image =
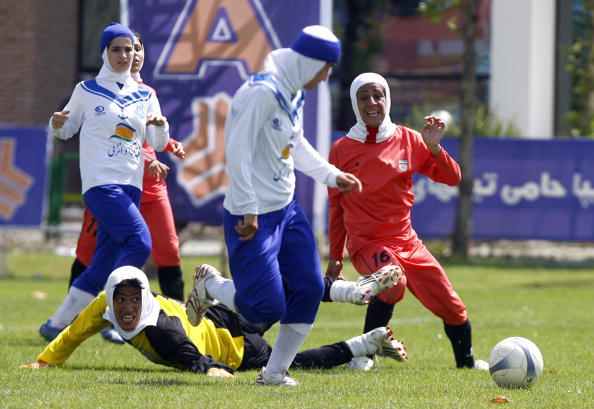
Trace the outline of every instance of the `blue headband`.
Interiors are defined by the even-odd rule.
[[[125,37],[130,38],[133,43],[134,39],[134,35],[131,30],[127,27],[119,23],[112,23],[105,27],[101,37],[100,50],[102,54],[104,50],[108,46],[114,38],[121,37]]]
[[[308,26],[302,30],[299,36],[291,47],[294,51],[304,56],[314,59],[323,61],[334,64],[338,62],[341,52],[341,45],[339,40],[334,36],[330,30],[322,26]]]

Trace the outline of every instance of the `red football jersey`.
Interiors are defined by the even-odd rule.
[[[412,175],[417,171],[437,182],[454,186],[461,182],[461,170],[456,161],[442,148],[438,155],[434,156],[428,148],[419,133],[403,126],[397,126],[394,135],[379,143],[363,143],[344,136],[336,141],[330,152],[329,161],[342,171],[352,173],[360,179],[363,185],[362,192],[341,193],[337,188],[329,188],[329,228],[330,258],[341,261],[346,240],[348,252],[352,255],[369,242],[386,240],[404,244],[416,239],[416,234],[411,225],[411,210],[414,200]]]

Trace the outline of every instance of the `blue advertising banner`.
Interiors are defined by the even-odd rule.
[[[535,239],[573,241],[594,241],[594,140],[575,140],[569,141],[547,140],[491,139],[482,138],[475,140],[474,182],[473,239]],[[448,237],[453,230],[458,189],[434,183],[422,176],[415,179],[414,190],[416,198],[413,214],[413,226],[422,238]],[[448,140],[443,144],[453,157],[458,158],[458,140]]]
[[[304,26],[323,22],[322,14],[330,15],[332,7],[321,6],[319,0],[282,1],[272,0],[177,0],[159,1],[127,0],[122,3],[122,20],[142,36],[146,52],[142,77],[146,83],[156,89],[163,111],[170,123],[172,137],[183,142],[187,155],[185,160],[179,160],[169,155],[160,156],[172,169],[168,177],[169,193],[176,220],[218,224],[222,223],[222,199],[228,182],[224,170],[224,124],[231,100],[236,90],[251,74],[260,70],[267,54],[274,49],[290,46]],[[322,136],[329,141],[329,131],[321,136],[317,111],[319,98],[322,91],[310,92],[306,97],[305,110],[305,133],[313,146],[319,146],[317,137]],[[297,184],[298,199],[311,219],[313,212],[313,181],[299,176]],[[329,130],[329,115],[325,119]]]
[[[47,138],[45,128],[0,128],[0,227],[37,227],[41,226],[44,207],[46,175],[47,171]]]

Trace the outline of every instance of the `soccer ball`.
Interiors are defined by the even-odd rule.
[[[531,341],[522,337],[511,337],[503,340],[496,344],[491,353],[489,363],[489,370],[493,379],[498,386],[506,388],[525,388],[535,383],[542,373],[544,364],[542,355],[540,349]]]

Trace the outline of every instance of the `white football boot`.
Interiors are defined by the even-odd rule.
[[[352,353],[355,363],[349,366],[354,369],[369,370],[373,365],[373,360],[367,357],[375,354],[393,359],[402,362],[407,360],[407,352],[403,343],[394,338],[390,327],[379,327],[364,334],[345,341]],[[371,361],[371,364],[362,359],[357,358],[364,358],[368,361]],[[358,364],[362,365],[359,368],[354,366]]]
[[[368,276],[360,278],[357,282],[341,280],[337,280],[332,283],[330,290],[330,299],[335,302],[340,302],[351,303],[359,305],[364,305],[369,303],[371,299],[381,292],[391,287],[401,279],[402,271],[400,267],[395,265],[389,265],[381,268],[377,271]]]
[[[266,368],[262,368],[256,379],[256,385],[278,386],[295,387],[299,385],[297,381],[288,375],[288,372],[282,373],[277,373],[269,374],[266,370]]]
[[[350,369],[363,371],[367,371],[371,370],[374,366],[375,364],[374,360],[366,356],[358,356],[360,357],[355,357],[347,364]]]
[[[201,321],[208,308],[218,303],[218,301],[209,295],[206,289],[205,282],[211,277],[216,275],[220,276],[222,274],[215,268],[207,264],[203,264],[196,268],[194,279],[194,285],[187,302],[186,303],[186,311],[189,322],[194,326],[198,325]]]
[[[489,363],[484,360],[476,359],[475,358],[473,369],[475,369],[481,371],[489,371],[490,367]]]

